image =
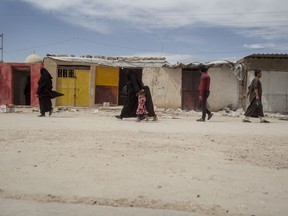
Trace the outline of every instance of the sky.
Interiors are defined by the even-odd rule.
[[[2,33],[0,48],[4,53],[0,57],[4,62],[24,62],[26,57],[34,53],[43,58],[48,54],[63,54],[80,56],[84,55],[101,56],[116,56],[129,57],[133,56],[146,57],[165,57],[169,63],[211,62],[221,60],[236,61],[248,55],[260,53],[288,53],[288,0],[282,0],[182,0],[52,0],[1,0],[0,9],[0,36]]]

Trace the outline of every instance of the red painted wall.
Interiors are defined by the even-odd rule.
[[[0,104],[11,104],[12,102],[12,87],[11,89],[12,77],[11,67],[9,64],[5,63],[0,63]]]
[[[30,67],[31,81],[31,106],[38,106],[38,98],[36,97],[36,93],[38,86],[38,81],[40,77],[40,70],[42,66],[43,68],[43,63],[35,63],[31,64],[21,63],[10,63],[0,62],[0,105],[3,104],[13,104],[13,68],[25,68]]]
[[[42,62],[40,65],[40,63],[38,64],[34,64],[30,66],[31,76],[31,106],[38,106],[39,104],[38,97],[37,99],[36,94],[38,86],[38,81],[40,77],[40,70],[43,66]]]

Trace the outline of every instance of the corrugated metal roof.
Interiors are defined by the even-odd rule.
[[[138,67],[158,67],[181,68],[185,68],[196,69],[203,65],[208,66],[219,66],[228,64],[233,67],[238,63],[241,63],[244,59],[255,58],[261,58],[266,59],[264,58],[276,59],[274,58],[283,59],[288,59],[288,54],[264,54],[258,53],[260,54],[252,54],[245,57],[241,59],[236,62],[232,62],[224,60],[218,61],[214,61],[206,63],[196,62],[182,63],[184,62],[178,62],[175,64],[171,64],[167,62],[165,57],[112,57],[98,56],[86,55],[78,57],[71,55],[70,56],[66,55],[53,55],[47,54],[47,57],[57,60],[63,61],[74,62],[80,62],[93,63],[101,65],[117,67],[131,67],[129,68]]]
[[[209,67],[213,66],[230,65],[234,65],[235,63],[228,61],[224,60],[220,60],[218,61],[214,61],[206,63],[194,62],[188,63],[184,63],[178,62],[175,64],[170,65],[170,64],[165,65],[165,67],[176,68],[185,68],[196,69],[202,66],[206,66]]]
[[[87,55],[78,57],[65,55],[49,55],[48,53],[47,58],[53,59],[61,61],[72,62],[78,62],[93,63],[101,65],[116,67],[127,67],[131,68],[140,67],[161,67],[167,64],[166,59],[167,58],[161,57],[115,57],[95,56]]]
[[[244,57],[244,59],[251,58],[288,58],[288,54],[262,54],[258,53],[260,54],[254,54]]]

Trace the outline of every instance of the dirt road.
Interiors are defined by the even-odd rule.
[[[251,123],[242,123],[241,118],[225,117],[216,113],[211,120],[203,123],[194,121],[199,117],[197,113],[192,115],[159,113],[159,121],[142,122],[138,123],[131,119],[118,120],[113,116],[119,111],[86,109],[54,113],[51,117],[40,118],[30,109],[16,109],[16,113],[0,113],[0,196],[2,200],[10,199],[45,203],[93,205],[177,210],[198,213],[202,215],[233,215],[286,216],[288,212],[288,134],[288,122],[270,118],[271,124],[261,124],[258,119]]]

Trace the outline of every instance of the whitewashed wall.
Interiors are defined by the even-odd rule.
[[[274,71],[262,71],[262,76],[260,80],[261,80],[263,92],[262,99],[263,108],[264,112],[288,112],[288,72]],[[248,71],[248,77],[247,81],[249,86],[254,77],[254,71]],[[246,104],[248,108],[249,102],[249,100],[246,100]]]
[[[143,70],[142,79],[144,83],[150,87],[151,92],[153,99],[154,104],[156,107],[167,108],[181,108],[181,103],[182,95],[181,97],[182,75],[182,69],[156,68],[144,68]],[[229,66],[223,66],[221,67],[216,67],[210,68],[208,72],[211,78],[211,84],[210,89],[211,93],[208,102],[212,111],[217,111],[227,106],[230,106],[234,108],[238,108],[239,88],[239,81],[231,71]]]
[[[239,82],[235,75],[231,72],[231,70],[229,66],[222,66],[220,67],[213,67],[209,69],[208,73],[210,76],[211,81],[210,86],[210,95],[208,99],[208,104],[210,105],[210,109],[213,111],[218,111],[223,108],[229,106],[233,108],[237,108],[238,106],[239,92]]]
[[[143,68],[142,78],[143,82],[150,87],[151,92],[153,99],[154,106],[164,108],[181,108],[181,85],[182,73],[182,69],[157,68]]]

